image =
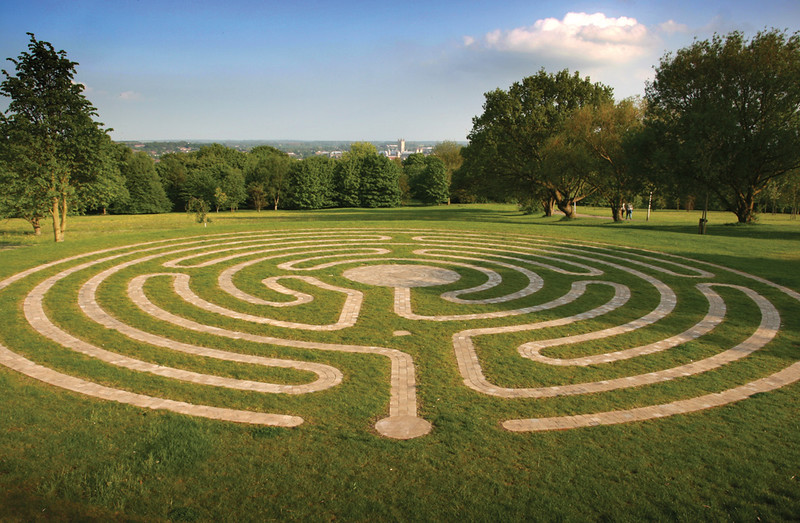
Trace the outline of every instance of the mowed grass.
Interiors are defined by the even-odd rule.
[[[456,365],[450,336],[459,329],[526,323],[524,317],[455,322],[418,322],[397,317],[392,311],[393,290],[348,282],[337,268],[325,272],[329,283],[363,290],[366,299],[356,328],[314,334],[243,322],[190,308],[173,292],[171,278],[153,277],[144,285],[149,298],[164,310],[219,327],[296,339],[394,347],[413,356],[416,367],[419,414],[434,425],[430,435],[404,442],[379,437],[372,426],[388,412],[390,366],[385,358],[273,346],[191,332],[152,319],[124,298],[128,281],[137,274],[174,271],[192,274],[191,290],[204,299],[249,314],[266,313],[262,306],[239,303],[218,290],[215,275],[236,261],[209,268],[164,269],[157,258],[114,274],[98,289],[98,302],[130,325],[179,341],[236,352],[324,363],[343,370],[343,384],[314,394],[293,396],[236,391],[181,382],[106,365],[43,338],[24,321],[21,303],[35,285],[79,261],[46,269],[0,291],[0,343],[49,368],[127,390],[202,404],[303,416],[303,425],[290,429],[220,422],[106,402],[51,387],[0,366],[0,520],[171,520],[175,521],[352,520],[719,520],[792,520],[800,515],[800,384],[795,384],[724,407],[651,421],[553,432],[519,434],[505,431],[499,423],[509,418],[553,416],[631,408],[721,391],[768,375],[800,360],[800,303],[769,285],[701,263],[684,262],[718,274],[713,281],[748,286],[769,299],[781,314],[781,332],[769,345],[751,356],[708,373],[637,388],[559,398],[510,400],[484,395],[465,387]],[[667,275],[629,262],[634,259],[681,272],[657,251],[746,272],[800,292],[800,221],[764,214],[755,226],[732,226],[733,214],[711,213],[707,236],[697,235],[698,212],[656,211],[647,222],[638,209],[632,222],[612,223],[606,209],[580,208],[581,218],[572,221],[523,215],[511,206],[479,205],[366,210],[218,213],[205,229],[188,215],[73,217],[63,245],[29,235],[23,221],[0,222],[0,280],[40,264],[94,251],[145,242],[245,232],[288,234],[341,228],[367,234],[391,231],[432,230],[447,234],[482,234],[472,250],[490,246],[485,235],[504,245],[530,246],[545,238],[548,254],[569,261],[571,249],[656,276],[677,292],[676,312],[652,327],[603,340],[546,349],[548,357],[577,357],[646,344],[683,332],[701,319],[709,306],[693,285],[704,280]],[[458,269],[463,279],[447,287],[415,290],[414,311],[420,314],[455,314],[536,305],[562,296],[577,279],[600,279],[629,285],[633,297],[623,308],[577,325],[474,339],[487,377],[501,386],[534,387],[608,379],[671,368],[711,356],[748,338],[761,319],[758,307],[738,289],[716,287],[728,307],[722,327],[699,339],[668,351],[605,366],[551,367],[520,358],[515,347],[528,341],[595,331],[630,321],[651,311],[659,300],[652,287],[625,271],[590,263],[607,271],[601,278],[568,276],[534,265],[525,266],[546,279],[542,290],[517,302],[486,306],[450,304],[437,298],[441,291],[479,285],[486,278],[474,269]],[[97,345],[148,362],[227,377],[283,383],[308,383],[310,373],[199,358],[135,342],[88,319],[74,301],[87,277],[120,261],[114,260],[64,278],[48,294],[43,304],[55,323]],[[269,317],[304,323],[334,323],[344,296],[289,279],[283,285],[318,297],[310,304],[268,312]],[[281,273],[266,263],[237,274],[237,287],[262,299],[288,299],[263,287],[260,279]],[[604,304],[614,292],[600,286],[571,304],[536,316],[539,321],[576,313]],[[527,284],[518,272],[495,267],[513,293]],[[490,298],[502,292],[496,288],[467,298]],[[411,256],[412,247],[397,247],[397,256]],[[411,336],[393,337],[397,330],[410,330]],[[565,269],[571,266],[529,256]]]

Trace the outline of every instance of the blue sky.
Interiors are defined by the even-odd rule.
[[[70,59],[79,63],[77,77],[115,140],[217,139],[382,140],[465,140],[473,117],[481,112],[484,93],[536,73],[542,66],[551,73],[566,68],[613,87],[617,99],[641,94],[661,56],[714,34],[742,30],[749,36],[766,27],[800,31],[800,0],[548,1],[463,1],[331,2],[300,0],[268,1],[80,1],[0,0],[0,58],[17,57],[28,45],[27,31],[67,52]],[[5,61],[4,68],[13,72],[13,64]],[[7,100],[0,100],[0,109],[7,108]]]

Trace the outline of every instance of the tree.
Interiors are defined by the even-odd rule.
[[[403,163],[403,168],[406,173],[412,196],[421,202],[429,204],[449,203],[449,182],[444,162],[436,156],[425,156],[421,154],[411,154]]]
[[[501,197],[513,196],[519,201],[540,200],[548,214],[557,198],[549,184],[542,177],[545,144],[553,137],[562,131],[565,121],[571,113],[584,106],[595,106],[612,101],[612,89],[599,83],[591,83],[589,78],[581,78],[577,72],[571,75],[566,69],[554,74],[548,74],[542,69],[535,75],[514,83],[507,91],[499,89],[486,93],[483,114],[473,118],[473,128],[469,135],[469,154],[465,154],[466,172],[482,172],[484,181],[492,186],[492,193]]]
[[[240,169],[231,169],[223,175],[221,183],[221,189],[227,196],[227,205],[232,212],[238,209],[239,205],[245,201],[247,197],[247,193],[244,176]]]
[[[19,191],[18,201],[29,207],[19,213],[36,219],[45,203],[53,221],[54,241],[63,241],[71,202],[75,202],[78,195],[86,193],[79,188],[92,184],[100,168],[100,153],[105,133],[101,128],[101,124],[92,120],[97,111],[83,95],[84,86],[74,81],[76,62],[69,61],[64,50],[56,51],[50,43],[36,40],[34,34],[28,33],[31,39],[27,52],[22,52],[17,59],[8,59],[16,66],[15,77],[2,69],[5,79],[0,86],[0,93],[11,99],[7,110],[0,118],[0,134],[3,140],[6,176],[12,176],[17,180],[6,188]]]
[[[205,200],[193,197],[189,197],[187,204],[187,212],[195,213],[195,218],[198,223],[202,223],[204,227],[207,227],[208,219],[208,213],[210,209],[209,203]]]
[[[186,207],[187,202],[183,196],[183,191],[187,176],[187,170],[186,163],[188,154],[181,154],[171,153],[161,156],[160,160],[156,165],[156,169],[167,196],[173,204],[173,209],[182,209]]]
[[[669,164],[674,166],[672,174],[692,182],[701,194],[711,192],[744,224],[753,220],[755,198],[770,181],[800,166],[800,33],[788,35],[775,29],[758,33],[748,42],[740,31],[723,36],[715,35],[711,40],[697,41],[692,45],[662,58],[654,79],[646,88],[647,124],[653,132],[653,140],[668,153]]]
[[[134,214],[149,214],[169,212],[173,207],[166,194],[155,169],[153,160],[144,152],[129,153],[120,169],[125,181],[125,185],[129,195],[126,201],[116,209],[120,212]]]
[[[218,214],[220,207],[224,207],[228,202],[229,199],[227,194],[223,191],[221,187],[215,187],[214,199],[215,209]]]
[[[441,160],[444,164],[446,171],[446,176],[448,192],[448,198],[447,203],[450,204],[449,188],[452,183],[453,175],[463,164],[463,160],[462,151],[463,147],[457,143],[452,141],[443,141],[435,145],[433,149],[433,155]]]
[[[0,185],[4,189],[0,193],[0,217],[25,219],[32,227],[36,236],[41,235],[41,221],[50,211],[48,189],[44,177],[38,177],[31,180],[20,175],[14,164],[19,155],[13,150],[17,148],[4,136],[4,143],[0,149]],[[34,169],[34,165],[28,168]]]
[[[541,148],[541,163],[538,183],[545,188],[553,202],[566,218],[571,219],[575,216],[575,203],[590,195],[597,189],[597,172],[596,163],[585,146],[576,140],[572,140],[565,131],[548,139]]]
[[[371,208],[384,207],[395,207],[400,205],[401,197],[399,185],[399,179],[401,168],[394,162],[385,156],[376,154],[366,155],[361,163],[359,187],[359,202],[361,207]]]
[[[245,172],[245,178],[247,186],[259,185],[269,200],[272,200],[274,209],[278,209],[281,196],[286,187],[286,178],[293,160],[288,155],[270,146],[260,146],[252,149],[248,156]]]
[[[248,185],[247,190],[254,207],[259,212],[264,208],[267,203],[267,197],[266,192],[262,184],[256,183],[255,182]]]
[[[76,204],[81,206],[80,211],[100,211],[103,215],[112,207],[121,207],[129,202],[130,196],[125,179],[121,171],[122,158],[126,157],[122,153],[129,153],[130,149],[123,145],[113,143],[108,135],[105,135],[101,152],[100,167],[95,181],[90,185],[80,185],[77,190],[78,194]]]
[[[636,153],[633,141],[641,131],[643,126],[643,106],[630,98],[616,104],[606,103],[596,107],[588,106],[579,109],[569,117],[566,123],[566,132],[573,139],[583,144],[596,161],[597,175],[594,180],[595,187],[610,205],[614,221],[622,221],[622,206],[624,201],[630,201],[638,190],[642,187],[642,178],[631,165],[631,155]]]
[[[359,207],[361,203],[361,186],[364,164],[367,158],[378,157],[377,149],[373,144],[366,142],[355,142],[350,145],[350,150],[344,153],[342,157],[337,163],[333,175],[333,183],[337,207]]]
[[[204,201],[210,207],[211,203],[215,201],[215,195],[216,189],[219,185],[211,169],[192,169],[187,172],[186,180],[183,185],[180,198],[188,204],[191,199]]]
[[[425,156],[420,153],[415,153],[410,155],[402,161],[403,178],[408,187],[406,196],[409,198],[417,198],[416,190],[417,180],[421,178],[426,166],[425,161]]]
[[[293,163],[287,178],[287,192],[285,200],[287,208],[296,209],[317,209],[332,206],[332,177],[335,163],[329,158],[322,156],[315,156]]]

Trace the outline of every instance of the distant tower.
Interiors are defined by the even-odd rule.
[[[399,146],[399,151],[401,155],[405,152],[405,140],[402,138],[398,140]]]

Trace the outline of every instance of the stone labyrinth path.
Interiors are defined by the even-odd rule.
[[[560,242],[530,237],[427,230],[322,229],[209,235],[144,243],[88,253],[34,267],[0,281],[0,293],[18,293],[20,306],[18,333],[2,333],[0,364],[41,382],[103,400],[233,422],[293,427],[308,421],[290,411],[241,408],[226,406],[225,390],[237,390],[271,397],[313,395],[344,386],[354,373],[332,353],[353,353],[364,361],[378,361],[390,368],[386,409],[374,414],[376,432],[390,438],[411,439],[437,429],[423,416],[425,391],[444,387],[418,378],[418,369],[439,365],[465,387],[458,397],[489,398],[503,402],[496,421],[509,431],[544,431],[646,420],[720,406],[800,380],[800,358],[759,360],[782,330],[780,308],[794,310],[800,297],[797,292],[740,271],[672,255],[586,243]],[[155,386],[125,376],[148,376],[221,392],[211,406],[152,392]],[[280,368],[304,378],[273,382],[214,371],[220,361],[248,367],[252,378],[261,369]],[[412,352],[399,349],[428,332],[438,337]],[[574,396],[585,401],[547,408],[547,402]],[[79,311],[79,319],[60,320],[64,307]],[[602,399],[629,390],[636,394]]]

